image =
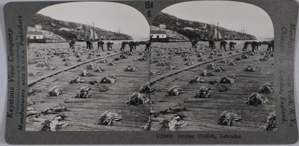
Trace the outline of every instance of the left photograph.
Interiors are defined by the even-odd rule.
[[[141,13],[132,7],[122,4],[110,2],[72,2],[49,6],[36,13],[32,18],[27,31],[27,58],[28,80],[27,110],[26,131],[143,131],[148,129],[147,123],[149,119],[150,111],[150,98],[148,94],[153,90],[149,85],[150,66],[148,59],[150,54],[148,52],[151,44],[149,40],[150,27],[147,21]]]

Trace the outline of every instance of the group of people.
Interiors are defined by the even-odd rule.
[[[252,52],[255,52],[253,51],[258,50],[258,46],[261,46],[263,44],[267,44],[268,46],[267,51],[272,52],[274,52],[274,40],[267,42],[258,42],[254,41],[250,42],[248,41],[244,42],[243,52],[244,51],[246,51],[249,44],[250,44],[252,48]]]
[[[267,51],[274,52],[274,40],[267,42],[258,42],[254,41],[250,42],[248,41],[244,42],[243,52],[244,51],[246,51],[249,44],[250,44],[252,48],[252,52],[255,52],[255,50],[258,50],[258,46],[261,46],[263,44],[267,44],[268,46]],[[233,51],[235,48],[236,42],[231,42],[227,43],[227,42],[223,40],[221,41],[220,42],[220,49],[224,48],[225,51],[227,51],[226,46],[228,43],[230,51]],[[209,49],[214,49],[216,48],[215,43],[215,41],[210,40],[208,41],[209,43]],[[196,46],[198,42],[197,40],[192,40],[191,42],[192,48],[197,48]]]
[[[145,51],[150,51],[151,45],[151,41],[145,41],[147,42],[141,41],[140,42],[134,41],[136,42],[132,41],[123,41],[121,44],[121,46],[120,51],[124,51],[124,50],[126,47],[128,45],[130,49],[130,52],[136,51],[136,47],[140,45],[140,44],[144,44],[145,46]],[[98,47],[98,49],[102,48],[102,51],[106,51],[104,50],[104,46],[105,42],[102,41],[98,41],[97,43]],[[107,50],[110,51],[112,50],[112,46],[115,44],[112,42],[106,42]],[[90,41],[86,41],[86,48],[89,49],[93,49],[93,43]],[[76,42],[76,40],[72,39],[69,43],[70,48],[74,49],[74,46]]]

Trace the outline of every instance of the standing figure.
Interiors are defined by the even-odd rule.
[[[230,51],[232,51],[236,48],[234,46],[237,44],[234,42],[229,42],[229,47]]]
[[[223,40],[224,41],[220,41],[220,49],[223,47],[225,51],[227,51],[226,48],[226,46],[227,42]]]
[[[109,42],[106,43],[107,47],[107,50],[110,51],[112,50],[112,45],[115,43]]]
[[[269,42],[267,42],[268,46],[267,51],[268,51],[272,52],[270,51],[274,52],[274,40],[273,40]]]
[[[86,48],[88,49],[92,49],[93,47],[92,46],[92,42],[88,40],[87,42],[86,40]]]
[[[150,52],[151,45],[151,41],[150,40],[145,43],[146,46],[145,51],[149,51]]]
[[[98,49],[101,48],[102,50],[103,51],[104,51],[103,44],[104,46],[104,42],[103,41],[99,41],[98,44]]]
[[[192,47],[193,48],[197,48],[197,46],[196,46],[198,42],[199,41],[193,40],[191,41]]]
[[[215,47],[215,42],[211,40],[209,40],[209,48],[214,49]]]

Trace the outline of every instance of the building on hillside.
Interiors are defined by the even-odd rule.
[[[151,30],[150,34],[150,38],[152,42],[165,42],[169,41],[165,31],[160,30],[156,31],[158,30]]]
[[[29,40],[27,41],[32,42],[40,43],[44,42],[44,37],[42,32],[38,31],[27,31],[27,37]]]

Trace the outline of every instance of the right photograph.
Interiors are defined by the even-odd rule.
[[[163,9],[155,18],[150,27],[151,52],[150,65],[150,84],[154,91],[150,96],[152,102],[151,107],[151,131],[167,130],[172,131],[277,131],[275,108],[274,87],[274,31],[272,22],[269,16],[265,11],[258,7],[250,4],[238,2],[204,1],[197,1],[193,2],[185,2],[176,4]]]

